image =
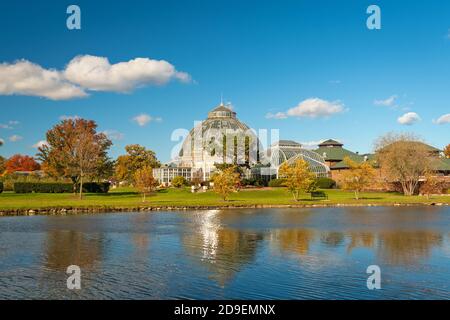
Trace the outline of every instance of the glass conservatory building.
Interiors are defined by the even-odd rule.
[[[323,157],[314,151],[302,148],[301,144],[294,141],[286,140],[281,140],[270,147],[269,151],[271,168],[278,178],[278,170],[281,165],[286,162],[289,164],[294,164],[296,160],[300,159],[304,160],[309,164],[309,168],[316,176],[321,177],[328,177],[330,169],[325,163],[325,161]]]
[[[327,177],[329,173],[329,168],[321,155],[313,151],[302,148],[301,144],[288,140],[281,140],[274,144],[265,152],[254,130],[250,129],[246,124],[238,120],[234,111],[221,103],[221,104],[208,113],[208,118],[197,124],[188,134],[177,157],[170,163],[162,167],[153,169],[154,176],[162,183],[169,184],[175,176],[184,176],[189,182],[195,177],[207,182],[216,169],[215,164],[232,163],[246,166],[251,169],[245,171],[247,178],[253,177],[268,180],[278,177],[278,168],[284,163],[294,164],[296,160],[302,159],[308,162],[310,170],[319,177]]]
[[[208,180],[212,172],[216,169],[214,164],[221,163],[228,163],[247,164],[249,167],[255,165],[259,160],[259,154],[262,148],[256,135],[246,124],[238,120],[235,112],[221,103],[220,105],[208,113],[207,119],[196,125],[185,139],[177,159],[172,162],[173,165],[192,168],[194,172],[202,171],[204,181]]]

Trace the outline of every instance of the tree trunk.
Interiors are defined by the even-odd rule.
[[[79,197],[80,201],[82,199],[83,183],[83,176],[81,173],[80,180],[80,186]]]
[[[144,191],[143,196],[143,202],[147,201],[146,200],[146,194]]]
[[[402,186],[404,190],[404,194],[408,196],[413,196],[416,189],[418,182],[419,181],[411,180],[411,181],[407,181],[403,184],[402,182]]]
[[[355,196],[355,199],[358,200],[359,200],[359,192],[355,190],[354,192]]]
[[[407,183],[406,183],[402,185],[404,195],[406,196],[410,196],[409,188]]]

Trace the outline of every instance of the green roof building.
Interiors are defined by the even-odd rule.
[[[317,153],[322,156],[327,164],[331,170],[336,169],[344,169],[349,167],[343,162],[344,158],[347,157],[357,162],[361,162],[373,156],[371,155],[359,155],[359,154],[343,148],[343,144],[333,139],[328,140],[324,141],[318,145],[318,149],[314,150]]]

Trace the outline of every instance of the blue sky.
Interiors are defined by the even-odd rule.
[[[155,151],[162,161],[169,161],[171,148],[178,143],[170,140],[173,130],[180,128],[190,129],[195,121],[204,119],[208,111],[219,103],[222,92],[225,101],[231,102],[240,119],[255,129],[280,129],[280,137],[307,143],[329,138],[339,139],[352,151],[371,152],[374,139],[389,131],[414,132],[431,144],[441,148],[450,142],[450,116],[439,119],[450,112],[450,2],[446,1],[274,1],[70,1],[50,1],[1,1],[0,10],[0,137],[4,141],[0,154],[6,157],[16,153],[35,155],[36,151],[32,146],[45,138],[45,132],[63,116],[76,116],[96,120],[101,131],[107,131],[113,139],[112,157],[122,154],[125,144],[139,143]],[[381,9],[382,30],[369,30],[366,26],[366,7],[376,3]],[[68,30],[66,26],[66,9],[71,3],[81,7],[81,30]],[[88,79],[82,73],[82,66],[105,62],[101,57],[109,59],[102,79]],[[26,70],[42,75],[53,72],[51,77],[29,85]],[[170,68],[160,71],[152,69],[155,60],[165,60]],[[144,113],[151,119],[141,126],[134,118]],[[73,70],[66,66],[78,56],[83,64],[74,65]],[[52,85],[66,95],[55,97]],[[134,65],[127,62],[137,58],[147,58]],[[87,55],[97,57],[92,61],[83,60]],[[47,89],[45,81],[50,81],[50,94]],[[148,66],[151,70],[150,76],[144,72]]]

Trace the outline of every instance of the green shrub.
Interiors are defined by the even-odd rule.
[[[252,178],[248,179],[245,178],[241,180],[241,184],[244,186],[251,186],[260,187],[267,186],[267,181],[265,181],[262,179],[260,179]]]
[[[0,178],[3,184],[4,191],[14,191],[14,183],[24,182],[29,183],[71,183],[71,180],[56,180],[50,177],[42,177],[38,175],[33,173],[24,175],[25,174],[19,174],[14,172],[12,173],[5,174]]]
[[[268,186],[271,187],[283,187],[285,182],[285,179],[280,179],[280,178],[278,179],[274,179],[269,181]]]
[[[51,183],[45,182],[42,182],[38,183],[34,183],[33,191],[36,193],[69,193],[73,192],[73,184],[71,183],[56,183],[58,182]]]
[[[13,184],[13,189],[15,193],[32,193],[34,190],[34,184],[36,183],[30,182],[16,182],[14,183]]]
[[[331,189],[336,187],[336,181],[332,180],[334,179],[323,177],[319,177],[321,178],[317,178],[316,183],[317,181],[317,187],[321,189]]]
[[[3,182],[0,181],[0,193],[4,192],[3,191]]]
[[[73,192],[73,184],[69,183],[51,182],[15,182],[13,185],[14,192],[19,193],[33,193],[31,192],[40,193],[68,193]]]
[[[108,182],[85,182],[87,183],[83,183],[83,192],[88,193],[108,193],[110,187],[110,183]],[[77,187],[77,192],[79,192],[79,184]]]
[[[187,185],[187,180],[182,176],[176,176],[172,179],[171,183],[174,187],[179,188],[180,188]]]

